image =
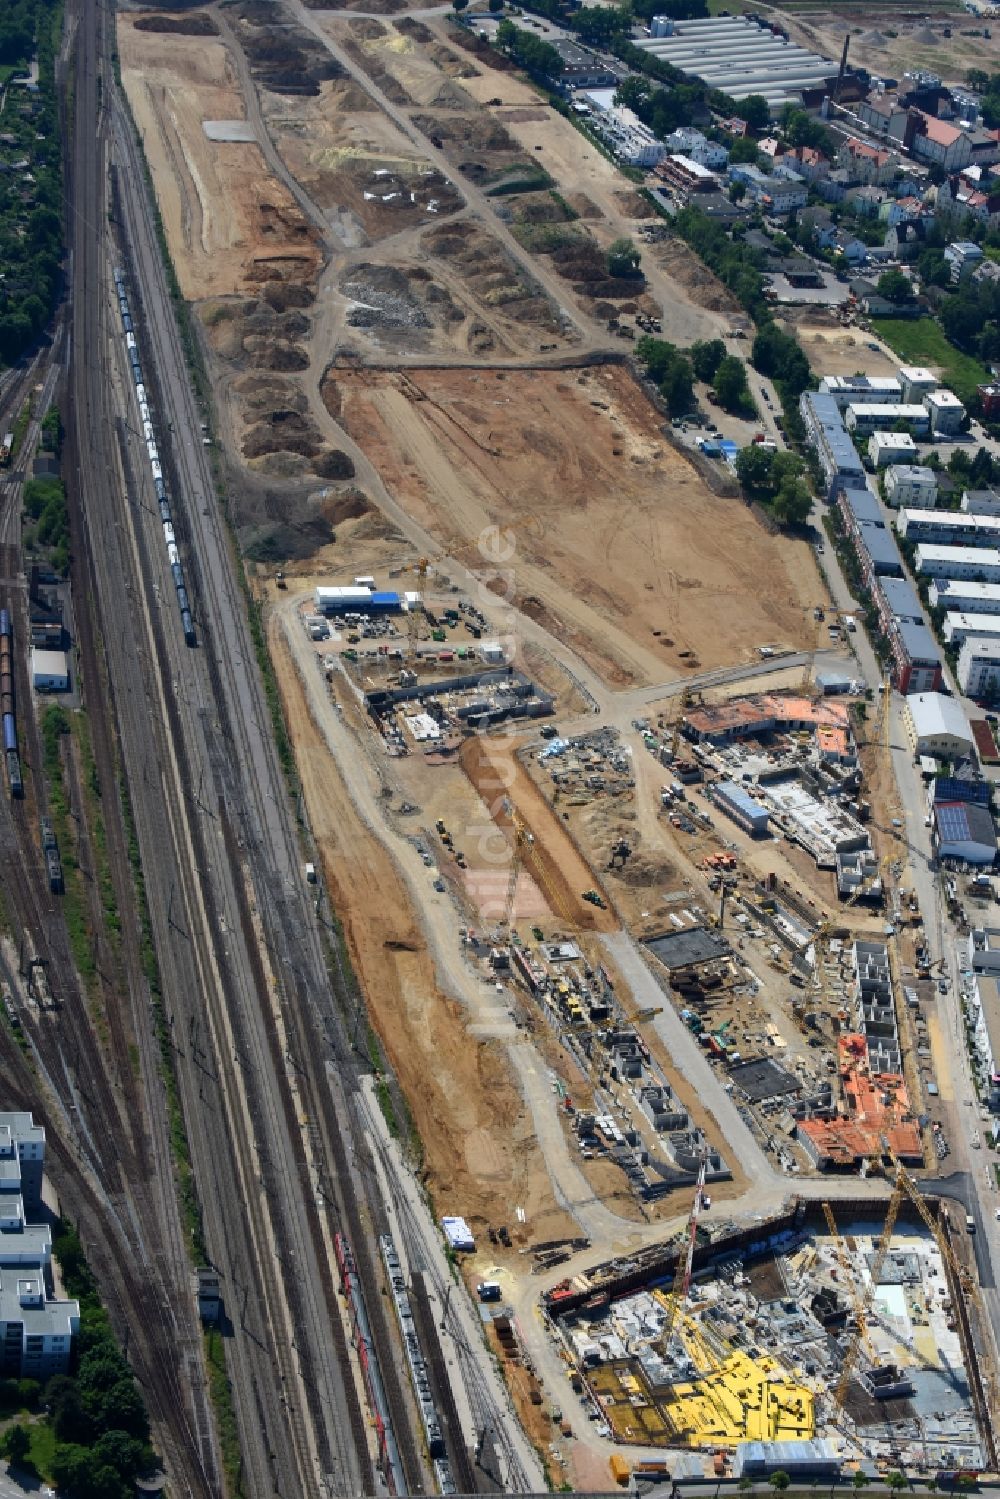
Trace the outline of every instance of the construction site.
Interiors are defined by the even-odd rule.
[[[954,1227],[949,1208],[923,1197],[902,1166],[896,1165],[892,1195],[876,1217],[869,1202],[794,1203],[780,1215],[744,1228],[717,1219],[705,1226],[698,1187],[687,1228],[671,1243],[559,1283],[542,1298],[549,1323],[582,1398],[616,1444],[687,1449],[691,1459],[670,1461],[672,1475],[701,1474],[708,1455],[718,1476],[759,1477],[779,1462],[793,1478],[832,1479],[859,1469],[874,1476],[896,1469],[923,1475],[991,1468],[996,1460],[988,1415],[993,1389],[991,1366],[983,1364],[977,1300],[966,1235]],[[658,1464],[612,1457],[612,1472],[656,1473]]]

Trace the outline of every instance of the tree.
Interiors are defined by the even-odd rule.
[[[455,12],[460,13],[466,9],[469,0],[452,0],[453,8]]]
[[[756,143],[750,136],[736,137],[729,148],[729,159],[731,164],[756,164],[759,155]]]
[[[724,342],[720,338],[707,341],[696,341],[691,347],[689,353],[694,372],[697,378],[707,383],[712,381],[726,353]]]
[[[812,508],[812,498],[806,484],[801,479],[786,479],[777,490],[770,506],[771,512],[780,524],[788,526],[802,525],[808,518]]]
[[[859,1490],[868,1486],[869,1482],[868,1476],[859,1468],[855,1470],[852,1481],[855,1490]]]
[[[751,444],[739,450],[735,462],[737,476],[744,488],[762,494],[769,494],[771,490],[772,461],[775,455],[760,444]]]
[[[18,1423],[8,1429],[0,1442],[0,1451],[5,1459],[14,1466],[23,1467],[31,1446],[30,1434],[23,1424]]]
[[[505,0],[488,0],[488,9],[491,14],[497,14],[503,11]]]
[[[913,297],[913,287],[908,278],[900,270],[889,270],[882,273],[877,284],[877,290],[880,295],[897,305],[910,301]]]
[[[737,106],[739,116],[746,121],[748,128],[755,131],[766,129],[770,123],[771,113],[767,99],[762,94],[752,94],[741,101]]]
[[[743,410],[750,404],[750,398],[744,365],[737,356],[727,355],[719,363],[714,380],[714,389],[724,410],[733,413]]]
[[[660,392],[667,404],[672,415],[682,414],[691,407],[693,396],[693,380],[690,362],[679,354],[672,362],[660,384]]]
[[[787,1472],[783,1470],[778,1470],[771,1474],[769,1479],[770,1485],[776,1494],[787,1489],[790,1484],[790,1478]]]
[[[635,277],[640,274],[640,252],[631,239],[624,236],[612,242],[607,255],[608,274],[616,278],[626,278]]]
[[[908,1487],[908,1481],[903,1472],[896,1470],[892,1470],[887,1476],[886,1481],[887,1485],[891,1491],[897,1492],[904,1488]]]

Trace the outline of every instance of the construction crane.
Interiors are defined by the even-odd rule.
[[[833,1396],[836,1407],[842,1407],[861,1346],[868,1343],[867,1318],[880,1278],[898,1214],[904,1198],[910,1202],[929,1231],[943,1258],[949,1265],[963,1294],[974,1300],[977,1294],[972,1277],[958,1259],[943,1233],[940,1225],[931,1212],[916,1183],[899,1160],[888,1141],[883,1137],[881,1142],[883,1150],[889,1157],[895,1169],[895,1183],[887,1210],[881,1237],[871,1269],[869,1284],[856,1312],[858,1328],[846,1355]]]
[[[869,1358],[873,1363],[877,1362],[877,1356],[872,1347],[867,1328],[867,1311],[865,1303],[859,1294],[856,1281],[847,1256],[846,1246],[838,1228],[831,1205],[828,1201],[823,1201],[822,1207],[830,1235],[834,1243],[844,1282],[845,1296],[849,1295],[853,1303],[856,1333]]]
[[[574,914],[568,910],[563,894],[556,888],[540,860],[531,856],[531,850],[535,842],[534,835],[523,821],[509,797],[504,797],[502,809],[508,819],[513,835],[513,855],[501,925],[510,936],[517,888],[518,877],[526,862],[530,864],[531,875],[541,890],[553,914],[569,924],[575,920]]]
[[[674,1282],[668,1295],[667,1318],[664,1328],[663,1342],[665,1350],[669,1350],[676,1327],[678,1315],[687,1302],[693,1271],[693,1263],[698,1221],[702,1203],[707,1167],[707,1150],[702,1155],[696,1187],[687,1229],[687,1242],[683,1272],[680,1272],[680,1261],[675,1269]]]

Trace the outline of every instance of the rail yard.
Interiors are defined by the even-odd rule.
[[[645,332],[747,358],[749,321],[628,176],[493,45],[494,21],[399,3],[329,9],[299,0],[239,0],[153,9],[69,0],[59,56],[68,246],[66,296],[49,338],[0,381],[0,708],[7,796],[0,807],[0,977],[5,1104],[44,1120],[50,1194],[75,1227],[147,1405],[167,1493],[267,1496],[626,1490],[659,1483],[872,1487],[972,1485],[997,1470],[1000,1202],[992,1116],[969,1078],[972,976],[991,972],[990,883],[935,859],[933,787],[909,709],[862,632],[860,596],[822,542],[825,515],[783,531],[711,444],[786,446],[775,383],[753,370],[751,411],[690,432],[627,346]],[[69,562],[54,563],[26,485],[58,472],[65,489]],[[811,355],[829,344],[819,316],[799,331]],[[612,269],[623,239],[636,248],[641,275]],[[578,67],[591,55],[534,20]],[[693,403],[720,404],[698,379]]]

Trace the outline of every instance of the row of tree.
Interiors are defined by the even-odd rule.
[[[7,89],[1,122],[4,135],[13,136],[16,143],[4,146],[9,159],[27,158],[31,175],[8,170],[0,178],[0,261],[5,273],[0,289],[0,362],[13,363],[35,341],[51,319],[61,286],[62,234],[62,204],[60,139],[54,77],[55,52],[60,8],[57,0],[19,0],[12,6],[0,7],[0,59],[25,64],[36,54],[39,71],[37,94],[17,87]],[[17,56],[9,56],[4,45]]]

